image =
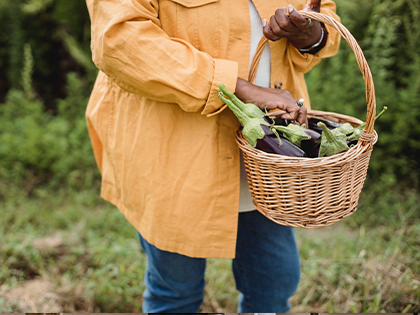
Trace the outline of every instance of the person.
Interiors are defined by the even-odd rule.
[[[287,1],[231,0],[86,0],[91,19],[91,44],[93,61],[100,70],[87,107],[86,118],[96,160],[102,176],[101,196],[118,207],[132,225],[137,229],[142,247],[147,257],[145,280],[146,289],[143,295],[143,312],[158,313],[164,312],[191,313],[199,311],[204,295],[206,258],[231,258],[233,272],[239,294],[238,312],[289,312],[289,299],[297,289],[300,277],[300,263],[293,228],[274,223],[255,210],[247,184],[243,163],[235,138],[240,123],[216,96],[221,83],[245,102],[251,102],[263,109],[284,109],[283,118],[306,123],[306,110],[310,105],[304,75],[323,58],[335,55],[339,45],[339,34],[330,27],[303,17],[298,10],[314,10],[339,19],[335,12],[335,4],[329,0],[293,0]],[[260,60],[255,84],[246,80],[256,46],[263,34],[270,40]],[[304,97],[304,108],[295,102]]]

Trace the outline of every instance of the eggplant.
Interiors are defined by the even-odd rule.
[[[354,146],[358,143],[358,140],[348,140],[347,138],[346,143],[349,148],[350,148]]]
[[[270,124],[273,124],[274,122],[274,125],[283,126],[287,127],[291,122],[290,120],[287,120],[280,117],[273,118],[266,116],[265,115],[264,120]]]
[[[278,137],[271,131],[269,126],[261,125],[261,126],[265,133],[265,137],[257,140],[256,148],[260,150],[268,153],[272,153],[282,155],[293,157],[305,157],[306,155],[303,150],[286,139],[282,137]]]
[[[317,118],[309,118],[308,121],[308,128],[315,131],[320,134],[322,134],[322,128],[318,126],[318,122],[323,122],[329,130],[333,130],[336,129],[340,130],[340,132],[348,136],[349,136],[353,133],[355,129],[351,124],[347,123],[339,124],[325,119]]]
[[[347,123],[340,124],[335,122],[330,121],[325,119],[312,117],[308,119],[308,128],[316,131],[322,134],[322,128],[317,124],[322,121],[328,129],[331,130],[338,128],[340,132],[348,136],[348,145],[352,145],[356,143],[360,136],[366,125],[366,122],[355,128],[351,124]],[[375,121],[383,115],[383,114],[388,108],[385,106],[381,112],[375,117]]]
[[[316,146],[310,153],[310,157],[312,158],[316,158],[319,157],[320,145]]]
[[[320,122],[323,122],[327,128],[331,130],[337,128],[338,128],[342,125],[340,124],[326,119],[311,117],[313,118],[308,118],[308,128],[313,130],[319,133],[320,134],[322,134],[322,128],[318,126],[319,121]]]
[[[321,140],[321,134],[313,130],[305,128],[304,132],[311,137],[309,138],[311,139],[302,140],[301,143],[301,147],[302,149],[308,157],[318,157]]]
[[[270,128],[270,124],[263,119],[265,118],[250,118],[234,103],[230,100],[226,99],[223,92],[219,90],[218,96],[232,111],[238,119],[242,126],[243,126],[242,133],[250,145],[268,153],[272,153],[290,156],[302,157],[305,156],[305,152],[285,139],[280,139]]]
[[[306,132],[305,134],[306,127],[305,125],[293,124],[289,124],[286,128],[285,126],[271,125],[270,127],[275,130],[281,133],[283,137],[287,139],[295,145],[299,147],[301,147],[301,141],[310,139],[310,137]]]
[[[281,133],[283,137],[284,137],[292,143],[300,148],[305,152],[306,156],[310,157],[313,155],[312,151],[318,146],[320,145],[320,141],[321,135],[315,131],[306,128],[305,124],[301,125],[297,124],[289,124],[287,127],[274,125],[270,127]]]

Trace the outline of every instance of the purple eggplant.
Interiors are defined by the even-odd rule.
[[[289,124],[287,127],[275,125],[269,126],[273,129],[277,130],[282,137],[284,137],[292,143],[300,148],[305,152],[306,156],[312,156],[311,152],[318,146],[320,145],[320,139],[321,135],[315,131],[307,129],[305,125],[293,124]]]
[[[354,128],[351,124],[347,123],[340,124],[326,119],[312,117],[308,119],[308,128],[314,130],[319,133],[322,134],[322,128],[318,126],[318,122],[323,122],[328,129],[331,130],[338,128],[343,134],[345,134],[349,135],[353,132]]]
[[[346,143],[349,148],[351,148],[357,144],[358,142],[358,140],[348,140],[347,138]]]
[[[322,128],[318,126],[319,121],[320,122],[323,122],[327,128],[331,130],[337,128],[338,128],[342,125],[340,124],[326,119],[320,118],[310,117],[312,118],[308,118],[308,128],[313,130],[319,133],[320,134],[322,134]]]
[[[294,157],[305,157],[306,155],[304,151],[286,139],[282,137],[278,138],[270,129],[270,127],[261,124],[262,129],[263,129],[266,136],[263,138],[257,140],[256,148],[268,153],[272,153],[282,155]],[[279,143],[281,139],[281,144]]]
[[[321,141],[321,134],[313,130],[309,129],[304,129],[305,133],[310,136],[310,139],[302,140],[301,143],[301,147],[308,157],[318,157],[319,149]]]
[[[280,126],[287,126],[292,122],[289,120],[287,120],[280,117],[272,118],[266,116],[265,115],[264,120],[270,124],[272,124]]]
[[[248,116],[233,102],[225,98],[222,91],[218,91],[218,96],[232,111],[238,119],[242,126],[243,126],[242,133],[250,145],[268,153],[272,153],[289,156],[300,157],[305,156],[305,152],[285,139],[282,139],[270,130],[270,124],[262,118],[258,118],[256,117],[252,118]]]

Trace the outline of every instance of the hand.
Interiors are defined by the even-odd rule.
[[[245,103],[252,103],[258,106],[262,110],[282,109],[286,111],[286,113],[282,114],[281,118],[289,120],[295,120],[300,124],[306,124],[308,127],[307,112],[307,108],[297,106],[296,101],[290,93],[286,90],[266,88],[257,86],[243,79],[239,78],[238,79],[235,92],[235,95]]]
[[[310,46],[318,42],[322,34],[320,22],[311,20],[311,23],[298,12],[293,6],[289,4],[288,9],[288,15],[285,7],[277,9],[274,15],[271,17],[269,22],[265,21],[265,24],[263,28],[263,33],[269,40],[276,41],[283,38],[287,38],[295,47],[299,49]],[[303,10],[310,11],[320,12],[321,0],[310,0],[305,6]]]

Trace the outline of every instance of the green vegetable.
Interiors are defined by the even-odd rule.
[[[346,135],[353,133],[355,128],[349,123],[344,123],[337,129],[341,132]]]
[[[228,105],[228,106],[236,116],[243,127],[242,133],[251,146],[255,147],[258,139],[262,139],[265,137],[265,133],[261,126],[261,125],[270,126],[263,118],[253,118],[249,117],[238,107],[232,101],[225,98],[222,91],[218,91],[218,96],[224,103]]]
[[[321,143],[318,157],[331,156],[341,152],[349,150],[349,148],[346,142],[347,138],[345,134],[341,133],[338,129],[329,130],[323,122],[318,122],[318,126],[322,128],[322,132]]]
[[[364,123],[354,129],[353,133],[347,138],[350,141],[359,140],[360,137],[366,125],[366,122],[364,122]],[[383,115],[384,113],[388,108],[385,106],[381,112],[375,117],[375,121]]]
[[[289,140],[290,142],[299,147],[301,147],[301,141],[311,139],[311,137],[305,132],[306,126],[305,124],[301,125],[297,124],[289,124],[287,127],[283,126],[273,125],[272,128],[276,129],[276,130],[281,132],[285,138]]]
[[[225,88],[224,84],[220,84],[219,87],[223,94],[229,97],[230,100],[246,115],[251,118],[262,118],[266,115],[265,114],[259,107],[254,104],[250,103],[244,103],[238,98],[237,98],[235,94],[230,92]]]

